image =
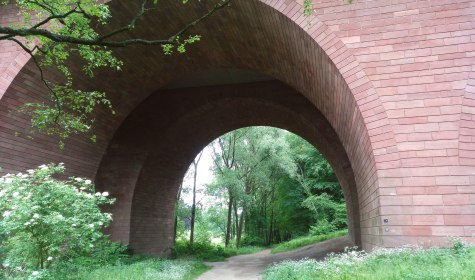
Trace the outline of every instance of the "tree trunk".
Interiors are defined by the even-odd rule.
[[[238,221],[239,217],[237,211],[237,199],[234,199],[234,206],[233,204],[234,210],[234,215],[235,219],[234,217],[235,225],[234,224],[235,231],[235,235],[237,239],[239,224],[239,219]]]
[[[193,244],[194,240],[194,227],[195,223],[196,207],[196,171],[195,169],[194,176],[193,195],[193,199],[191,211],[191,215],[190,232],[190,244]]]
[[[177,198],[175,206],[175,214],[174,229],[174,233],[173,244],[177,243],[176,242],[177,232],[177,228],[178,218],[176,214],[177,205],[179,202],[181,196],[181,192],[182,190],[183,184],[180,185],[177,195]]]
[[[231,236],[232,215],[232,211],[233,199],[231,191],[229,191],[229,199],[228,208],[227,221],[226,230],[225,243],[225,247],[228,247],[230,242]]]
[[[194,231],[196,212],[196,194],[197,174],[197,168],[203,151],[201,151],[197,157],[193,162],[194,169],[193,188],[193,197],[191,213],[190,233],[190,244],[192,245],[194,241]]]
[[[245,213],[245,209],[244,208],[239,218],[239,221],[237,225],[236,240],[236,247],[239,248],[240,248],[241,239],[242,235],[243,226]],[[236,215],[237,217],[237,213],[236,211]]]
[[[273,235],[274,227],[273,229],[274,221],[274,210],[272,207],[271,213],[270,224],[269,231],[269,235],[267,243],[269,243],[266,245],[271,245],[273,240]]]

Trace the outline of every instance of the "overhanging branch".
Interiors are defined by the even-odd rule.
[[[14,37],[18,37],[37,36],[46,38],[54,42],[61,43],[66,43],[76,45],[96,46],[114,48],[121,48],[133,45],[142,45],[146,46],[157,45],[176,45],[180,43],[176,41],[178,38],[189,30],[212,15],[219,10],[228,6],[232,0],[227,0],[216,5],[204,15],[197,19],[189,23],[183,28],[174,34],[165,39],[148,40],[140,38],[136,38],[116,41],[114,40],[106,40],[106,39],[130,30],[130,24],[134,24],[146,12],[145,5],[146,1],[144,1],[141,9],[135,18],[127,25],[102,36],[92,39],[75,37],[61,34],[57,34],[40,27],[53,19],[57,19],[64,18],[73,13],[78,12],[77,7],[62,15],[52,15],[41,22],[30,28],[15,28],[0,26],[0,34],[6,34],[0,37],[0,40],[8,39]]]

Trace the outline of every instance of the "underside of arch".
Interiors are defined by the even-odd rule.
[[[137,252],[153,254],[166,255],[172,244],[174,209],[178,190],[187,169],[196,154],[215,138],[229,131],[246,126],[264,125],[282,128],[298,134],[317,147],[332,165],[342,186],[347,206],[349,231],[354,243],[361,246],[361,240],[358,192],[353,171],[345,151],[337,135],[323,115],[307,100],[299,93],[277,80],[251,83],[164,90],[158,92],[150,97],[130,116],[117,133],[103,161],[96,180],[99,186],[108,190],[114,196],[120,199],[112,211],[116,220],[110,229],[113,238],[128,244]]]
[[[176,190],[174,186],[179,175],[159,177],[153,166],[167,161],[177,175],[184,171],[190,158],[204,145],[226,131],[248,125],[274,125],[294,131],[316,145],[327,157],[334,167],[342,186],[352,186],[352,191],[346,191],[347,203],[353,214],[351,222],[355,241],[367,249],[382,244],[380,223],[378,177],[374,151],[378,149],[378,155],[384,154],[392,140],[389,129],[378,129],[388,131],[381,142],[373,143],[374,134],[367,128],[372,121],[384,119],[385,113],[360,70],[346,67],[343,62],[352,57],[347,55],[336,55],[346,48],[337,42],[331,47],[335,38],[321,22],[307,29],[304,17],[298,15],[300,6],[293,3],[275,2],[267,4],[254,0],[233,2],[232,6],[216,14],[193,31],[203,36],[202,42],[190,47],[185,55],[164,56],[161,48],[134,47],[116,51],[117,56],[124,61],[124,69],[120,72],[102,71],[92,81],[79,78],[80,64],[72,58],[70,65],[76,77],[76,86],[86,90],[102,90],[108,93],[117,113],[114,117],[105,110],[98,111],[96,124],[97,144],[90,143],[86,136],[75,136],[67,143],[64,151],[57,150],[55,138],[40,136],[30,139],[27,134],[30,129],[28,117],[11,111],[25,102],[44,101],[47,93],[32,62],[25,64],[9,85],[0,103],[0,138],[1,164],[6,172],[23,170],[47,162],[65,162],[70,174],[97,178],[100,188],[114,188],[120,203],[129,203],[116,216],[114,226],[122,225],[114,233],[114,238],[131,244],[140,251],[150,250],[159,253],[163,248],[145,248],[148,240],[155,240],[153,226],[161,223],[162,215],[169,216],[167,209],[173,206],[171,197]],[[302,100],[326,123],[323,130],[316,129],[318,122],[301,127],[300,131],[283,121],[266,119],[264,112],[259,112],[256,99],[251,102],[242,97],[241,112],[254,112],[254,118],[241,119],[240,113],[234,116],[237,122],[211,128],[205,125],[206,131],[201,140],[186,147],[174,147],[182,133],[189,133],[191,139],[200,134],[198,128],[190,126],[183,132],[172,130],[173,126],[157,127],[138,132],[124,150],[119,139],[125,139],[123,134],[138,115],[137,108],[155,102],[158,108],[167,102],[177,102],[160,111],[148,109],[162,117],[156,124],[184,123],[175,127],[185,127],[185,117],[196,110],[181,111],[181,115],[166,110],[180,108],[195,99],[192,94],[184,95],[181,89],[159,90],[187,74],[214,69],[237,68],[259,73],[280,81]],[[162,1],[160,9],[145,17],[134,32],[133,37],[163,37],[203,13],[203,6],[185,6],[175,1]],[[120,26],[127,22],[137,10],[136,1],[112,1],[113,26]],[[263,103],[288,117],[287,122],[303,122],[298,110],[286,104]],[[164,151],[150,151],[148,139],[153,139],[168,149],[187,149],[183,159]],[[157,199],[154,204],[146,204],[147,195],[158,186],[170,186],[168,193],[161,192],[166,199]],[[327,143],[338,143],[338,157],[332,158],[333,149],[325,148],[325,143],[315,138],[327,135],[334,137]],[[215,113],[205,106],[209,118],[221,110],[216,104]],[[221,99],[220,94],[209,97],[208,104],[214,104],[212,98]],[[142,202],[150,208],[137,208]],[[239,91],[245,96],[252,89]],[[107,181],[108,176],[116,178],[114,182]],[[139,222],[149,218],[151,223]],[[171,237],[163,233],[164,240]],[[156,174],[154,178],[145,174]],[[172,99],[175,94],[181,98]],[[150,115],[150,120],[158,117]]]

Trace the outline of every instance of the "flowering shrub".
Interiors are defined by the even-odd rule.
[[[86,255],[92,252],[97,244],[103,242],[105,237],[100,228],[107,226],[112,219],[111,214],[101,212],[99,205],[112,204],[114,200],[109,198],[107,192],[99,193],[94,193],[94,186],[90,180],[74,177],[64,180],[56,179],[55,175],[64,173],[64,164],[54,165],[41,165],[36,169],[14,175],[8,174],[0,178],[0,239],[2,250],[0,254],[3,270],[12,275],[20,272],[29,274],[31,279],[37,279],[47,274],[47,269],[57,261],[75,255]]]

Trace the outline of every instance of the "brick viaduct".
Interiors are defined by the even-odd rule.
[[[123,71],[117,73],[101,72],[93,81],[77,79],[81,87],[108,91],[118,114],[113,116],[105,110],[97,113],[97,144],[90,143],[85,136],[75,136],[67,142],[65,150],[59,150],[55,139],[38,134],[33,140],[26,136],[30,128],[28,118],[14,110],[26,101],[44,101],[46,91],[39,81],[39,76],[26,54],[8,42],[0,42],[0,165],[5,173],[20,171],[48,162],[65,162],[70,174],[95,178],[98,188],[109,191],[118,201],[113,208],[114,222],[109,229],[112,238],[131,245],[136,252],[167,255],[172,241],[174,199],[183,174],[197,152],[217,136],[236,128],[252,125],[269,125],[287,129],[301,135],[320,149],[335,169],[344,191],[349,213],[350,236],[365,249],[381,246],[389,247],[409,243],[442,244],[451,236],[460,236],[475,243],[475,2],[468,0],[415,1],[411,0],[356,0],[351,6],[342,0],[316,0],[314,16],[304,17],[300,4],[291,0],[235,0],[230,8],[220,12],[194,30],[203,36],[203,41],[189,49],[186,55],[165,57],[159,48],[134,47],[116,53],[126,63]],[[202,8],[184,8],[172,1],[163,1],[161,12],[146,17],[138,30],[134,31],[138,36],[165,35],[203,12]],[[116,26],[131,17],[135,10],[134,1],[114,1],[110,3]],[[0,24],[17,22],[18,18],[13,4],[0,7]]]

